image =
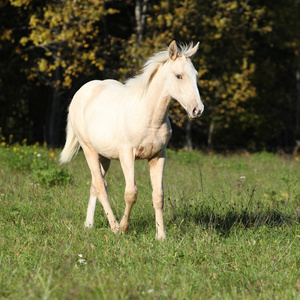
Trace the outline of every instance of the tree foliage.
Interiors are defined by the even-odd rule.
[[[174,39],[185,43],[201,41],[200,50],[193,62],[199,73],[198,83],[201,97],[205,105],[205,112],[202,118],[191,123],[178,103],[174,101],[170,109],[170,117],[175,126],[175,144],[181,148],[186,131],[179,128],[187,128],[195,146],[208,146],[217,149],[244,147],[253,150],[264,148],[289,148],[299,139],[300,99],[299,50],[299,2],[294,0],[280,1],[258,1],[218,0],[210,2],[199,0],[162,0],[153,2],[146,0],[127,1],[73,0],[47,1],[29,0],[7,0],[1,2],[1,29],[0,40],[1,64],[0,83],[2,93],[0,100],[4,108],[0,114],[0,121],[4,133],[18,132],[21,138],[30,136],[34,139],[43,139],[56,146],[63,140],[64,121],[67,106],[75,91],[84,83],[93,78],[113,78],[122,81],[136,73],[146,59],[156,51],[162,50]],[[37,132],[43,126],[43,135]],[[17,129],[25,123],[22,131]]]

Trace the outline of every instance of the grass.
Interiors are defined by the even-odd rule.
[[[141,161],[136,162],[136,176],[139,193],[138,201],[133,210],[129,232],[124,235],[111,233],[101,206],[97,204],[94,229],[88,230],[83,227],[87,205],[90,181],[90,174],[81,151],[63,170],[57,163],[58,151],[48,151],[44,146],[8,145],[3,141],[0,150],[0,298],[9,299],[300,299],[300,187],[299,183],[300,175],[299,161],[266,153],[224,156],[168,151],[164,178],[165,194],[165,224],[167,232],[167,242],[159,242],[155,240],[154,210],[151,203],[151,191],[147,162]],[[119,220],[122,215],[125,205],[123,200],[124,182],[123,175],[118,162],[113,162],[107,177],[111,205]],[[55,175],[61,180],[52,180]],[[36,163],[37,158],[44,160]]]

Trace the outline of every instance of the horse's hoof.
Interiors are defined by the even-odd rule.
[[[155,236],[158,241],[165,241],[166,239],[166,235],[164,232],[160,234],[156,234],[156,236]]]
[[[84,224],[85,227],[88,228],[93,228],[93,223],[87,222],[87,220]]]
[[[111,230],[114,231],[112,232],[116,234],[117,233],[120,231],[120,226],[118,222],[117,221],[111,226]]]
[[[122,233],[124,233],[128,230],[129,226],[129,223],[127,221],[123,220],[122,220],[120,224],[120,229]]]

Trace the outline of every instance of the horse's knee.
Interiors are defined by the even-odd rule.
[[[163,209],[164,203],[164,194],[162,190],[158,191],[152,193],[153,205],[155,209]]]
[[[137,195],[138,191],[137,186],[133,186],[135,187],[126,187],[125,192],[125,199],[126,203],[130,204],[132,205],[136,203],[137,199]]]

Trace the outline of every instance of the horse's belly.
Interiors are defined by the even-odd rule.
[[[109,159],[119,159],[119,153],[118,149],[110,147],[105,147],[101,146],[101,147],[97,149],[95,146],[95,148],[98,152],[101,155]]]
[[[101,155],[110,159],[119,159],[119,144],[120,140],[118,136],[113,132],[109,132],[108,130],[103,128],[103,129],[98,127],[97,130],[90,129],[88,132],[89,139],[94,149]]]

